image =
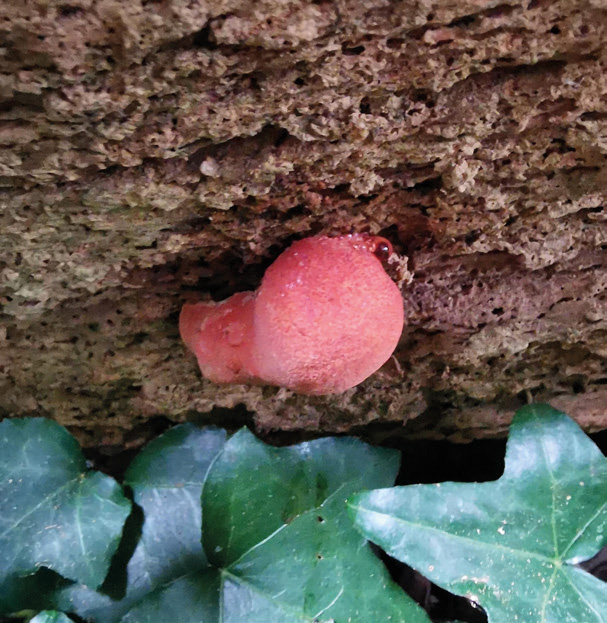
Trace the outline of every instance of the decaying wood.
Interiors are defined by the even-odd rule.
[[[0,182],[1,411],[3,415],[44,414],[78,431],[86,443],[132,442],[156,415],[178,422],[198,414],[221,425],[225,407],[250,411],[259,429],[358,431],[371,423],[405,426],[406,434],[467,438],[503,433],[515,408],[531,398],[563,407],[588,429],[607,428],[607,223],[607,4],[602,0],[444,0],[394,1],[212,0],[206,1],[35,0],[0,3]],[[394,359],[364,384],[339,397],[305,398],[282,389],[239,386],[219,387],[200,379],[194,359],[186,354],[176,331],[177,312],[184,300],[227,295],[256,286],[265,267],[293,240],[309,234],[365,231],[389,237],[413,277],[403,288],[408,324]]]

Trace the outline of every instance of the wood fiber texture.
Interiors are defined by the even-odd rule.
[[[373,424],[404,429],[407,434],[465,439],[503,434],[514,410],[529,399],[552,401],[590,430],[607,427],[607,8],[606,0],[422,0],[418,1],[178,0],[25,0],[0,3],[0,415],[45,414],[72,428],[87,443],[130,443],[158,417],[180,422],[197,414],[220,425],[228,407],[250,412],[260,430],[358,432]],[[343,234],[353,230],[386,236],[408,263],[403,292],[408,323],[394,359],[362,385],[337,397],[303,397],[275,387],[217,386],[204,381],[178,338],[177,315],[183,301],[227,296],[257,286],[264,268],[295,239],[314,234]]]

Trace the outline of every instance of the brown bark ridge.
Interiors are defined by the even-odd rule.
[[[0,3],[0,188],[1,416],[45,414],[72,428],[88,443],[127,443],[159,417],[177,422],[196,416],[221,424],[229,409],[251,414],[259,430],[358,432],[372,425],[403,430],[406,434],[465,439],[503,434],[515,408],[529,400],[548,400],[577,418],[589,431],[607,427],[607,222],[607,2],[603,0],[258,0],[27,0]],[[353,231],[388,236],[400,257],[407,325],[394,358],[363,384],[337,397],[304,397],[276,387],[218,386],[201,379],[193,357],[186,354],[177,334],[177,314],[184,300],[217,299],[257,285],[265,267],[294,240],[310,234],[338,234]]]

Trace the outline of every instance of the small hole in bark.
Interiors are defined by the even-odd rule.
[[[465,27],[471,25],[475,20],[474,16],[469,15],[453,20],[448,26],[455,27]]]
[[[574,394],[580,394],[585,392],[585,388],[584,384],[581,379],[577,379],[575,380],[574,380],[571,386]]]
[[[363,52],[365,51],[365,47],[361,45],[354,47],[348,47],[344,44],[342,47],[342,54],[348,56],[359,55]]]
[[[350,188],[350,184],[348,183],[342,183],[344,184],[339,184],[334,187],[334,191],[337,193],[347,192]]]
[[[193,46],[198,48],[209,49],[216,49],[217,46],[210,28],[211,27],[207,25],[200,30],[194,34],[192,41]]]
[[[66,17],[79,14],[83,12],[81,7],[66,5],[60,6],[59,12],[61,17]]]
[[[480,238],[480,232],[477,230],[470,232],[465,236],[465,243],[469,246],[473,244],[475,242]]]

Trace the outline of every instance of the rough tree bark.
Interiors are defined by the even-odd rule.
[[[405,434],[466,438],[503,433],[515,408],[532,397],[566,409],[588,429],[607,428],[607,227],[604,205],[607,192],[607,3],[603,0],[259,0],[12,0],[0,3],[0,165],[1,415],[45,414],[72,428],[87,443],[135,443],[155,415],[179,422],[195,414],[220,424],[229,407],[248,411],[262,430],[358,431],[373,423],[404,428]],[[313,233],[341,233],[353,230],[385,234],[406,261],[411,277],[402,289],[409,321],[394,359],[365,383],[339,397],[305,398],[275,387],[216,386],[203,380],[179,341],[175,321],[183,300],[207,296],[217,299],[256,286],[265,267],[294,239]]]

